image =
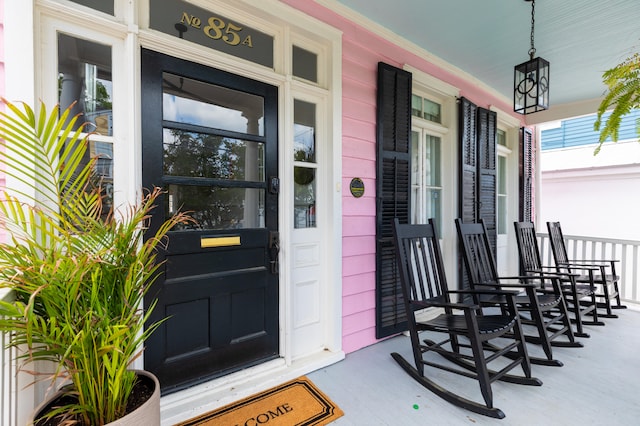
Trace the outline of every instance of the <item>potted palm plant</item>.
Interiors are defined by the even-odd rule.
[[[166,221],[154,235],[145,235],[145,226],[160,190],[152,189],[135,205],[119,208],[105,208],[102,186],[94,171],[96,159],[89,159],[87,139],[77,117],[56,107],[48,113],[42,104],[38,115],[27,105],[13,104],[3,99],[7,111],[0,114],[0,136],[5,142],[5,152],[0,161],[6,175],[19,183],[20,189],[2,187],[0,197],[0,220],[8,236],[0,246],[0,286],[13,290],[15,301],[0,303],[0,331],[10,335],[10,345],[22,348],[24,364],[45,361],[54,362],[54,382],[67,381],[53,401],[44,404],[41,411],[35,413],[35,425],[55,424],[104,425],[134,417],[133,424],[141,424],[135,413],[136,405],[151,406],[151,414],[144,414],[145,422],[159,422],[159,388],[157,380],[152,375],[130,369],[131,363],[140,355],[143,342],[158,325],[146,323],[153,306],[142,309],[143,297],[159,271],[155,256],[173,225],[190,220],[187,215],[179,214]]]

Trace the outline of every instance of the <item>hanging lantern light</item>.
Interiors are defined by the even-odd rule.
[[[514,72],[514,111],[523,114],[527,114],[549,109],[549,62],[540,57],[534,58],[536,50],[534,44],[535,6],[535,0],[524,0],[532,2],[531,15],[531,45],[529,52],[530,60],[516,66]]]

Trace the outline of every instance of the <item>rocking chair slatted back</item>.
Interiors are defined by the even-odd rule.
[[[540,257],[538,242],[534,226],[532,222],[515,222],[516,236],[519,252],[520,265],[522,276],[532,272],[543,272],[543,266]]]
[[[617,315],[613,313],[613,309],[625,309],[626,305],[622,305],[619,287],[619,282],[620,278],[616,271],[616,263],[619,261],[615,259],[569,259],[565,243],[565,239],[559,222],[547,222],[547,227],[549,234],[550,243],[556,267],[559,272],[573,273],[577,274],[576,281],[580,283],[587,283],[591,285],[595,285],[598,289],[596,293],[598,308],[605,309],[600,315],[605,318],[617,318]]]
[[[469,274],[471,283],[496,283],[497,272],[495,266],[495,261],[489,240],[484,238],[485,227],[483,223],[464,223],[460,222],[460,227],[462,232],[461,237],[463,241],[462,248],[464,252],[464,258],[470,262],[471,268],[468,264],[467,270]]]
[[[404,247],[402,252],[410,257],[412,262],[402,262],[402,267],[411,268],[411,271],[404,271],[405,277],[410,284],[411,293],[410,300],[427,300],[437,298],[443,298],[448,301],[446,277],[442,268],[442,263],[441,254],[435,242],[436,240],[433,234],[433,228],[429,225],[417,225],[409,229],[401,236]]]
[[[604,325],[598,318],[596,307],[595,287],[588,283],[578,283],[574,274],[564,274],[560,273],[559,276],[562,282],[562,289],[568,309],[573,315],[572,321],[577,329],[573,333],[578,337],[590,337],[585,331],[583,325]],[[533,222],[514,222],[515,232],[519,255],[521,271],[521,275],[534,275],[558,271],[555,267],[542,265],[536,232]]]

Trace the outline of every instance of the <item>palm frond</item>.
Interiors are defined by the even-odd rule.
[[[619,133],[619,128],[623,117],[635,109],[640,108],[640,54],[636,53],[626,59],[621,63],[603,73],[603,81],[607,88],[607,92],[604,97],[599,106],[596,119],[594,123],[594,130],[600,132],[599,139],[599,143],[594,152],[594,155],[598,154],[604,142],[610,139],[614,142],[618,141]],[[640,122],[636,127],[636,131],[640,140]],[[611,109],[611,113],[605,123],[604,116]]]

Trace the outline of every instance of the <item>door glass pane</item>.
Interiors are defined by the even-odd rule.
[[[201,230],[218,230],[248,228],[261,228],[265,227],[264,220],[265,190],[257,188],[228,188],[204,186],[170,185],[168,187],[166,210],[169,215],[173,214],[178,211],[190,212],[191,216],[196,220],[196,224],[187,224],[173,229],[178,230],[196,229]]]
[[[302,167],[294,167],[294,228],[307,228],[316,226],[316,217],[315,213],[316,209],[316,170],[312,168]]]
[[[315,148],[316,106],[315,104],[298,100],[294,100],[294,161],[315,162]]]
[[[113,133],[112,112],[112,81],[111,58],[111,47],[93,42],[58,33],[58,73],[59,103],[63,109],[75,103],[73,112],[82,114],[81,119],[91,124],[86,130],[110,137]]]
[[[264,182],[264,144],[245,140],[174,129],[164,128],[163,135],[164,158],[163,165],[165,175]]]
[[[163,116],[164,120],[260,136],[264,136],[264,101],[262,97],[191,79],[163,72]]]

